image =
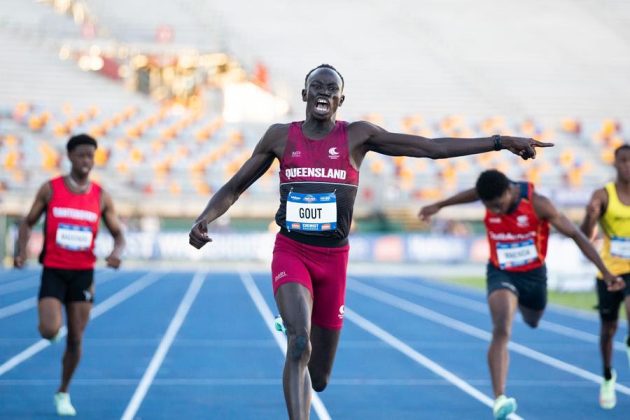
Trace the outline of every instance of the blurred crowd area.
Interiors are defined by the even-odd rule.
[[[112,193],[123,217],[133,220],[156,216],[164,220],[189,219],[198,213],[208,198],[237,171],[249,156],[269,122],[285,122],[302,117],[304,111],[279,92],[274,73],[283,58],[272,53],[253,59],[254,39],[237,51],[229,41],[240,38],[229,31],[230,3],[183,0],[176,5],[155,5],[155,14],[146,13],[147,1],[107,2],[96,0],[43,0],[36,2],[8,0],[0,20],[0,47],[3,51],[3,75],[0,80],[0,213],[14,217],[25,213],[37,188],[48,179],[69,170],[64,148],[69,135],[87,132],[99,141],[93,177]],[[427,230],[415,217],[420,206],[473,186],[480,171],[497,168],[516,180],[529,180],[577,219],[591,193],[613,177],[613,149],[630,140],[630,121],[620,113],[602,116],[594,103],[579,116],[548,111],[526,117],[527,112],[480,114],[476,112],[454,114],[437,110],[462,103],[475,105],[492,96],[496,104],[513,101],[515,92],[490,87],[491,77],[477,77],[470,71],[465,78],[455,70],[469,63],[462,49],[460,64],[441,56],[434,48],[447,42],[436,33],[433,44],[419,42],[423,68],[392,67],[399,77],[382,77],[387,83],[358,95],[358,103],[373,103],[361,111],[341,112],[341,118],[368,120],[387,129],[431,138],[448,137],[486,137],[495,134],[523,136],[556,143],[554,148],[539,150],[537,160],[524,161],[503,151],[445,160],[416,159],[368,154],[361,168],[361,185],[357,199],[355,229],[366,231]],[[266,226],[277,207],[278,169],[277,161],[243,196],[225,225]],[[464,235],[479,231],[480,206],[466,206],[450,211],[430,229],[442,233]],[[510,86],[551,91],[550,82],[514,78]],[[622,53],[608,60],[614,68],[624,68]],[[397,91],[397,78],[409,81],[409,93]],[[433,5],[424,16],[439,20],[439,5]],[[345,67],[352,77],[368,61]],[[354,86],[374,79],[375,75],[356,76]],[[299,97],[302,79],[293,86],[291,97]],[[548,94],[539,103],[541,110],[552,102]],[[386,102],[392,91],[405,99]],[[489,56],[487,60],[495,69],[503,64]],[[558,103],[576,93],[565,90]],[[353,13],[367,14],[369,10],[356,7]],[[275,46],[279,49],[290,40],[283,38]],[[515,108],[528,110],[528,103],[522,102]],[[403,57],[413,55],[403,51],[391,51]],[[428,94],[411,95],[418,87]],[[609,84],[614,84],[616,73],[610,73]],[[581,85],[588,93],[595,85]],[[565,47],[557,50],[575,57]],[[435,97],[428,107],[424,97]],[[419,68],[425,77],[414,77]],[[307,67],[298,70],[300,80]],[[588,15],[579,18],[590,23]]]

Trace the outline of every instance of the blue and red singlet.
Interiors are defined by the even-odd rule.
[[[87,193],[74,193],[66,186],[63,176],[51,180],[52,195],[47,207],[44,234],[44,245],[40,259],[44,267],[72,270],[84,270],[93,268],[96,260],[93,250],[96,236],[98,232],[101,212],[101,187],[93,181]]]
[[[532,197],[534,190],[533,184],[524,182],[516,183],[520,188],[520,199],[514,211],[502,215],[493,213],[487,210],[484,218],[490,249],[490,263],[501,270],[517,272],[529,271],[542,266],[546,257],[549,233],[549,221],[539,219],[532,205]]]

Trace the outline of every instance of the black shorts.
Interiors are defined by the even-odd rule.
[[[45,297],[53,297],[59,299],[62,303],[75,302],[89,302],[93,303],[94,299],[92,286],[94,277],[94,269],[84,270],[69,270],[43,267],[39,296],[40,300]]]
[[[598,299],[598,310],[601,319],[605,321],[617,321],[619,314],[619,308],[626,297],[630,296],[630,273],[626,273],[621,275],[626,284],[625,288],[621,290],[613,292],[608,291],[605,282],[602,280],[596,279],[596,284]]]
[[[487,292],[488,296],[496,290],[507,289],[511,291],[518,297],[518,304],[533,310],[542,310],[546,307],[547,299],[547,275],[546,266],[542,266],[525,272],[512,272],[500,269],[489,263],[487,266]]]

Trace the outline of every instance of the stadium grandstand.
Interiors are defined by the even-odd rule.
[[[566,0],[540,10],[541,2],[508,2],[510,7],[495,8],[490,0],[458,5],[459,14],[450,13],[450,2],[432,2],[429,8],[402,1],[359,8],[356,1],[320,3],[318,8],[332,10],[321,26],[338,25],[338,30],[300,31],[301,22],[309,18],[310,8],[287,7],[290,2],[204,2],[188,0],[158,5],[148,0],[124,1],[49,0],[34,2],[5,0],[0,23],[0,46],[3,52],[3,75],[0,81],[0,184],[2,213],[11,220],[25,212],[36,189],[43,181],[65,170],[63,145],[71,133],[88,132],[100,141],[93,177],[106,180],[122,214],[131,221],[148,216],[185,221],[195,216],[211,194],[231,176],[247,158],[268,123],[303,118],[299,94],[306,71],[323,61],[332,63],[345,75],[347,102],[341,110],[341,119],[367,119],[392,130],[432,137],[465,137],[510,134],[556,142],[556,147],[542,151],[536,161],[523,161],[503,153],[436,161],[368,155],[362,167],[362,185],[355,214],[358,229],[427,230],[416,218],[418,206],[471,186],[478,172],[494,166],[516,179],[529,179],[577,218],[592,190],[611,177],[612,150],[628,140],[630,97],[630,55],[618,53],[630,47],[630,7],[625,2],[609,0],[600,8],[590,1]],[[238,201],[227,222],[265,230],[278,204],[266,198],[278,191],[276,165]],[[443,212],[447,219],[478,220],[481,212],[479,205]],[[475,16],[496,23],[489,27],[477,27]],[[283,13],[279,23],[267,26],[268,17]],[[508,31],[512,35],[504,40],[498,34]],[[455,42],[465,34],[469,43]],[[252,13],[240,14],[246,6]]]

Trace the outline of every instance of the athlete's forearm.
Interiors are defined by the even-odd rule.
[[[598,218],[591,214],[587,211],[584,219],[580,227],[581,232],[588,238],[592,240],[595,232],[595,227],[597,223]]]
[[[441,208],[449,206],[468,203],[477,201],[479,198],[476,189],[472,188],[461,192],[435,204]]]
[[[31,226],[27,222],[25,218],[20,224],[18,229],[17,250],[17,255],[26,257],[27,251],[27,245],[31,235],[32,230]]]
[[[607,273],[608,270],[597,251],[585,235],[580,231],[576,230],[576,233],[571,237],[577,245],[585,256],[598,268],[601,273]]]
[[[240,195],[236,193],[225,184],[209,201],[203,212],[199,215],[195,221],[197,223],[203,220],[208,224],[212,222],[221,216],[234,204]]]
[[[121,231],[114,235],[113,236],[114,242],[114,246],[112,251],[110,255],[119,258],[121,257],[124,250],[126,246],[126,241],[122,232],[123,231]]]
[[[434,159],[438,159],[454,157],[477,154],[488,152],[495,150],[495,142],[493,137],[489,137],[485,138],[437,138],[432,140],[434,147],[433,153],[430,157]]]

